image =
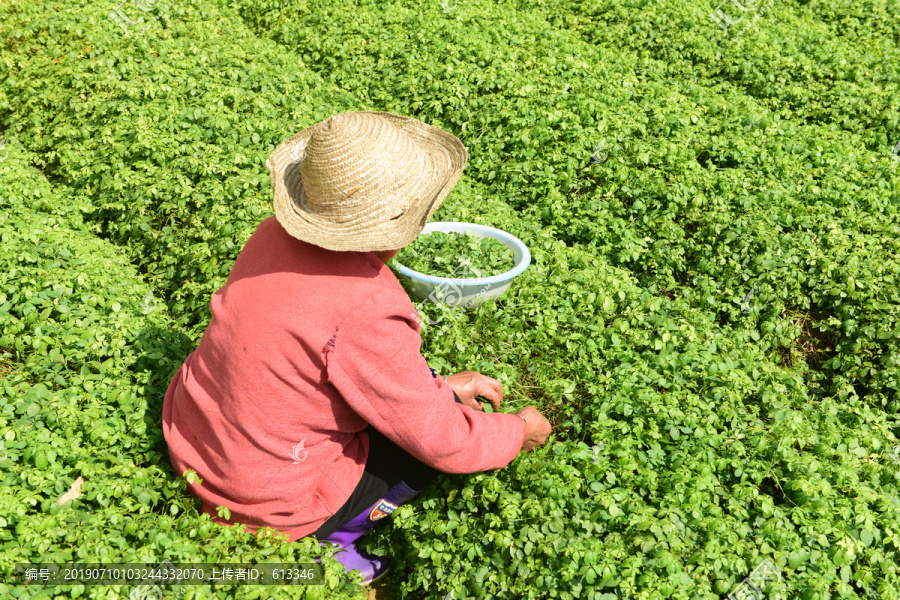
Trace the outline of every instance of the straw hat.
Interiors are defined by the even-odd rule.
[[[355,111],[336,114],[303,130],[278,146],[266,163],[274,192],[275,216],[288,233],[296,238],[327,249],[343,251],[374,251],[398,249],[410,243],[421,231],[460,177],[467,160],[467,149],[455,135],[415,119],[384,112]]]

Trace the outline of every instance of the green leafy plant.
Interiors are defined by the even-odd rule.
[[[495,238],[476,236],[471,229],[462,234],[439,232],[419,235],[414,241],[399,252],[393,261],[416,271],[438,277],[473,277],[472,273],[476,273],[481,277],[488,277],[508,271],[515,265],[513,253],[510,248]],[[465,274],[458,274],[461,259],[467,261]]]

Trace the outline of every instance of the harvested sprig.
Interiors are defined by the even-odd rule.
[[[394,261],[416,271],[437,277],[460,278],[471,278],[486,277],[506,272],[514,267],[515,262],[512,250],[500,241],[490,237],[477,237],[472,230],[468,230],[463,234],[452,232],[436,232],[420,235],[412,243],[401,250]]]

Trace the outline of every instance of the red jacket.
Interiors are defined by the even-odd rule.
[[[433,378],[420,351],[420,328],[415,308],[391,270],[372,252],[334,252],[289,237],[274,216],[263,221],[242,249],[224,286],[211,296],[211,320],[196,350],[190,354],[169,385],[163,409],[163,430],[176,473],[195,469],[203,484],[190,484],[190,491],[201,499],[204,510],[215,517],[217,505],[231,510],[230,523],[246,523],[252,531],[266,525],[287,534],[292,541],[312,533],[343,505],[361,478],[368,452],[368,436],[362,431],[370,424],[421,461],[447,473],[470,473],[506,467],[517,454],[524,440],[524,423],[517,415],[480,412],[455,402],[452,390],[443,381]]]

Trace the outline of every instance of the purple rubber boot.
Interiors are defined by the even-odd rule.
[[[372,556],[359,550],[355,543],[357,539],[377,525],[382,520],[390,516],[396,508],[418,495],[423,490],[414,490],[402,481],[386,492],[383,497],[345,525],[320,541],[332,543],[342,548],[333,557],[345,566],[345,572],[358,569],[363,575],[364,583],[370,583],[379,579],[389,570],[390,562],[388,558]]]
[[[360,550],[355,543],[350,543],[335,552],[334,558],[344,565],[345,569],[345,573],[356,570],[361,572],[364,584],[369,584],[377,581],[383,577],[389,570],[391,565],[390,560],[386,557],[379,557],[370,555]]]

